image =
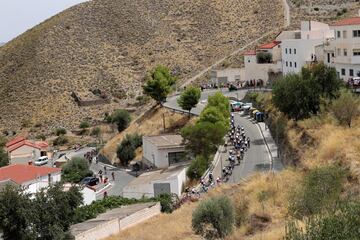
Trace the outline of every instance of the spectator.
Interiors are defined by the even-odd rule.
[[[111,173],[112,177],[112,180],[115,181],[115,176],[114,172]]]

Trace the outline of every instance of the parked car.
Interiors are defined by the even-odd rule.
[[[99,184],[99,179],[95,177],[85,177],[80,183],[84,185],[90,186],[94,186],[98,184]]]
[[[36,160],[35,160],[34,164],[37,166],[41,166],[47,164],[49,160],[47,156],[43,156],[41,157]]]

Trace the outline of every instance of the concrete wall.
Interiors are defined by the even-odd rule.
[[[149,183],[145,183],[137,185],[132,185],[134,186],[129,185],[124,187],[123,190],[123,197],[128,198],[132,198],[139,199],[143,197],[143,196],[148,197],[154,197],[154,190],[153,183],[151,182]]]
[[[121,219],[117,218],[105,222],[87,231],[82,233],[75,236],[75,240],[97,240],[104,239],[112,235],[119,233],[120,231],[133,226],[149,219],[150,218],[155,216],[161,213],[161,207],[159,202],[153,206],[142,210],[141,210]]]
[[[156,159],[156,166],[159,168],[165,168],[169,167],[169,163],[168,154],[174,152],[185,152],[185,146],[179,146],[181,147],[169,148],[159,149],[158,152],[157,157],[158,155],[158,159]]]
[[[15,150],[10,153],[11,163],[12,164],[28,164],[29,161],[34,161],[40,157],[40,150],[36,148],[31,147],[26,145],[24,145]]]
[[[274,64],[246,64],[245,67],[245,80],[251,80],[256,79],[254,80],[262,79],[265,83],[268,81],[269,77],[269,72],[280,72],[281,70],[281,62]]]
[[[240,68],[227,68],[229,69],[217,70],[213,70],[211,74],[212,82],[218,84],[220,79],[227,79],[226,83],[234,83],[238,81],[242,80],[241,77],[242,73]]]
[[[83,204],[85,205],[89,205],[94,201],[96,200],[96,192],[93,190],[87,187],[84,187],[81,191],[83,198]]]

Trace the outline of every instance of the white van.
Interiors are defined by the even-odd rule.
[[[37,166],[41,166],[47,164],[49,160],[47,156],[43,156],[39,158],[40,159],[35,160],[34,164]]]

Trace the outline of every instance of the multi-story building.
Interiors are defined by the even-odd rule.
[[[332,40],[327,42],[324,47],[324,62],[329,66],[335,67],[337,72],[338,76],[345,81],[348,81],[355,77],[360,77],[360,17],[353,17],[351,18],[343,19],[329,26],[335,34],[335,36]]]
[[[278,35],[276,40],[281,41],[282,71],[284,75],[291,73],[299,73],[303,67],[308,65],[318,60],[318,56],[316,54],[316,46],[323,44],[330,39],[334,38],[334,32],[330,29],[329,25],[323,23],[312,21],[301,21],[301,30],[293,31],[285,31]]]

